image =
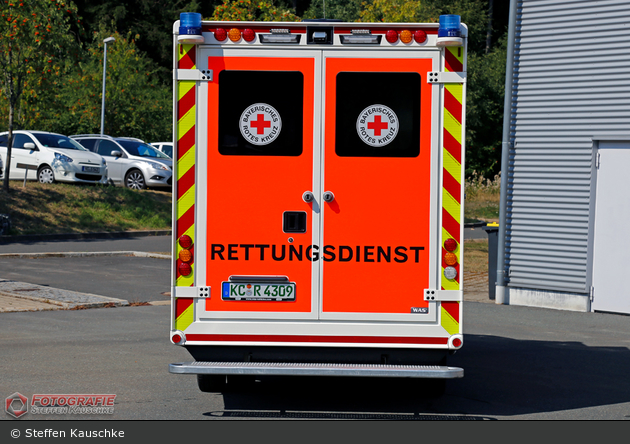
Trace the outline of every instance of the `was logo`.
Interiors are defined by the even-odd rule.
[[[28,412],[28,398],[17,392],[6,398],[5,403],[5,411],[10,415],[16,418],[20,418],[20,417]]]

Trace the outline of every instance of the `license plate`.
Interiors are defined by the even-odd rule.
[[[95,173],[99,173],[101,168],[97,167],[83,166],[81,171]]]
[[[294,301],[296,293],[296,286],[294,282],[284,283],[246,283],[222,282],[222,299],[234,301]]]

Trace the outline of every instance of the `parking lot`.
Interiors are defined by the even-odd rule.
[[[94,419],[144,420],[177,419],[291,419],[402,420],[447,419],[485,420],[502,419],[627,420],[630,416],[630,383],[626,375],[630,364],[630,317],[600,313],[581,313],[522,307],[497,305],[488,300],[481,280],[465,294],[464,317],[465,345],[448,364],[464,368],[465,378],[448,381],[446,394],[438,399],[423,398],[406,380],[322,378],[299,378],[261,379],[249,393],[207,394],[199,392],[194,376],[169,374],[168,364],[192,360],[184,348],[171,345],[168,340],[170,309],[165,291],[169,291],[168,260],[142,257],[104,256],[30,258],[8,257],[0,258],[0,278],[13,280],[30,278],[30,284],[64,287],[69,290],[128,300],[130,305],[105,308],[0,313],[0,350],[1,390],[8,395],[17,391],[29,396],[35,393],[116,393],[115,414]],[[163,252],[169,248],[170,237],[128,241],[91,241],[93,252],[126,251],[122,246],[132,246],[139,251]],[[29,245],[6,244],[1,249],[20,249],[29,254]],[[59,419],[27,414],[24,419]],[[130,304],[134,301],[149,301],[157,305]],[[89,248],[79,241],[70,247],[78,247]]]

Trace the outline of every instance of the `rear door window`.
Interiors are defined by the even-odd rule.
[[[277,156],[298,156],[302,154],[303,146],[303,103],[304,75],[298,71],[237,71],[223,70],[219,75],[219,152],[223,155]]]
[[[420,74],[413,72],[339,72],[336,78],[337,99],[336,104],[336,137],[335,150],[337,155],[343,157],[418,157],[420,150]]]

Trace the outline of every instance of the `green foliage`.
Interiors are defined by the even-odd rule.
[[[220,0],[203,1],[199,0],[74,0],[83,16],[87,35],[91,36],[95,32],[99,32],[102,26],[112,27],[125,36],[130,32],[134,35],[141,36],[137,39],[138,49],[146,53],[153,60],[155,64],[163,68],[160,73],[164,81],[168,81],[170,77],[170,69],[172,65],[172,27],[181,12],[199,12],[209,14],[216,4],[220,4]]]
[[[39,126],[65,134],[91,133],[100,132],[101,100],[103,65],[103,39],[112,35],[117,41],[108,44],[105,108],[105,133],[114,136],[136,137],[148,141],[172,138],[172,91],[170,85],[163,83],[157,74],[157,68],[151,59],[137,49],[136,42],[138,35],[122,35],[116,32],[109,32],[103,27],[100,32],[95,33],[93,42],[86,48],[85,56],[73,72],[59,83],[56,101],[62,105],[58,115],[49,115],[47,119],[41,119]]]
[[[272,1],[256,0],[224,0],[222,4],[216,7],[212,16],[211,20],[230,21],[300,21],[299,17],[289,10],[280,8],[274,5]]]
[[[466,148],[466,175],[470,176],[474,170],[486,177],[492,177],[500,171],[501,142],[502,138],[503,122],[504,90],[507,46],[507,39],[503,38],[487,55],[476,53],[469,54],[468,61],[466,112],[467,125]]]
[[[364,0],[313,0],[310,5],[310,6],[304,13],[303,18],[306,19],[322,19],[321,18],[341,20],[347,22],[353,22],[358,21]]]

